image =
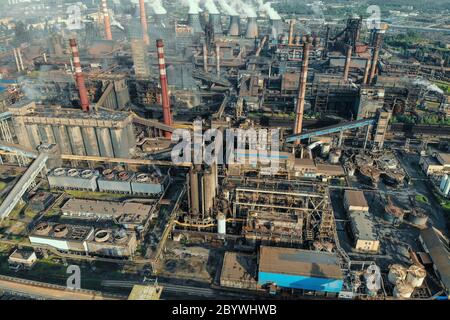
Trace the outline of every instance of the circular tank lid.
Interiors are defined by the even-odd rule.
[[[129,179],[130,175],[129,173],[125,171],[122,171],[118,173],[118,177],[119,179],[124,181]]]
[[[96,232],[94,238],[95,238],[95,242],[105,242],[109,240],[110,236],[110,232],[107,230],[103,230],[103,229]]]
[[[136,180],[138,182],[145,182],[149,180],[150,179],[149,175],[145,173],[142,173],[137,175]]]
[[[66,169],[64,168],[58,168],[54,170],[54,175],[59,176],[65,175],[66,171]]]
[[[56,237],[60,237],[65,236],[68,232],[67,226],[63,224],[57,224],[53,229],[54,234]]]
[[[89,178],[93,176],[93,171],[91,170],[84,170],[81,175],[84,178]]]
[[[79,176],[79,172],[78,169],[70,169],[67,174],[68,174],[68,176],[72,177]]]
[[[43,222],[38,224],[35,230],[36,230],[36,233],[41,234],[45,234],[49,232],[51,228],[49,224],[45,222]]]

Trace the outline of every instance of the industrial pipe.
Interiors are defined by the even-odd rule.
[[[288,42],[289,46],[292,46],[294,43],[294,32],[295,20],[291,19],[289,25],[289,35]]]
[[[102,7],[104,20],[105,36],[106,40],[112,40],[111,24],[108,10],[107,5],[107,0],[102,0]]]
[[[307,80],[307,76],[309,63],[309,53],[310,39],[309,35],[303,45],[303,49],[302,64],[299,82],[299,89],[297,101],[296,112],[296,118],[295,123],[294,134],[300,134],[302,131],[302,125],[304,109]]]
[[[161,92],[163,112],[163,121],[165,125],[172,125],[172,118],[170,108],[170,104],[168,88],[166,69],[165,59],[164,52],[164,43],[162,39],[158,39],[156,42],[157,46],[157,50],[159,62],[159,70],[160,78]],[[171,139],[171,133],[165,130],[164,135],[165,137]]]
[[[21,70],[20,64],[18,58],[17,49],[15,48],[13,48],[13,52],[15,60],[17,71],[20,72]]]
[[[372,58],[370,74],[368,82],[370,84],[372,84],[376,73],[378,62],[379,54],[381,47],[381,43],[382,37],[381,33],[377,32],[375,34],[374,46],[374,50]]]
[[[25,71],[24,65],[23,63],[21,49],[19,48],[17,48],[17,53],[18,57],[21,70],[21,71]]]
[[[146,16],[145,4],[144,0],[139,0],[140,10],[140,19],[143,36],[143,39],[145,43],[147,46],[151,44],[150,43],[148,32],[147,15]]]
[[[203,60],[204,72],[207,73],[208,73],[208,50],[206,42],[206,40],[204,44],[203,42]]]
[[[216,66],[217,76],[220,76],[220,46],[217,42],[216,44]]]
[[[347,46],[346,57],[344,69],[343,78],[344,81],[348,81],[349,72],[351,61],[352,50],[352,46]]]
[[[72,50],[74,67],[75,67],[75,78],[79,93],[80,101],[82,109],[85,113],[89,111],[89,102],[87,92],[85,85],[84,78],[81,67],[78,48],[77,46],[76,39],[70,39],[70,46]]]
[[[367,84],[370,70],[371,62],[370,64],[370,60],[369,57],[366,61],[365,69],[364,72],[364,76],[362,84],[366,85]]]

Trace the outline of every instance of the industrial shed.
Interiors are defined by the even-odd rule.
[[[308,291],[331,293],[339,293],[343,285],[343,275],[339,263],[339,258],[334,254],[324,252],[312,251],[288,248],[261,246],[259,258],[258,277],[258,285],[262,286],[274,284],[279,288],[298,289]]]
[[[356,211],[361,212],[367,212],[369,211],[369,207],[363,192],[358,190],[347,190],[345,191],[344,200],[344,206],[347,212],[352,212]]]

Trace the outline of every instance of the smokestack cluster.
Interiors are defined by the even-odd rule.
[[[240,18],[237,14],[236,16],[230,16],[230,23],[228,33],[229,36],[240,36]]]
[[[250,39],[257,38],[259,35],[258,29],[257,18],[255,17],[249,17],[247,18],[248,24],[247,22],[246,38]]]
[[[164,124],[168,125],[172,125],[172,118],[170,108],[170,104],[168,86],[166,68],[164,52],[164,44],[162,39],[158,39],[156,42],[158,55],[159,67],[160,82],[161,88],[161,96],[163,111],[163,120]],[[171,139],[171,132],[165,132],[164,134],[166,138]]]
[[[310,37],[307,38],[303,45],[303,51],[302,64],[299,82],[299,89],[297,101],[296,112],[296,118],[295,123],[294,134],[300,134],[302,131],[302,125],[304,109],[306,90],[307,81],[307,77],[309,62],[309,57]]]
[[[105,39],[108,40],[112,40],[111,24],[108,10],[107,5],[107,0],[102,0],[102,8],[104,20],[105,35]]]
[[[75,78],[79,93],[79,96],[82,109],[85,113],[89,111],[89,102],[87,92],[85,85],[84,78],[82,71],[81,66],[77,44],[75,39],[70,39],[70,46],[72,51],[74,67],[75,67]]]
[[[148,30],[147,17],[146,13],[145,4],[144,0],[139,0],[140,12],[140,19],[143,37],[143,39],[146,45],[149,45],[150,43],[149,37],[148,34]]]

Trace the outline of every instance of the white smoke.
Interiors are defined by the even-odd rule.
[[[209,14],[218,14],[220,13],[214,1],[215,0],[206,0],[205,3],[205,7]]]
[[[203,12],[202,11],[199,5],[200,0],[182,0],[182,3],[187,6],[189,6],[189,10],[188,14],[197,14],[201,12]]]
[[[167,10],[163,7],[162,2],[162,0],[154,0],[151,2],[151,6],[155,14],[160,14],[162,15],[167,14]]]
[[[224,1],[220,1],[219,4],[222,10],[228,15],[233,16],[237,16],[239,15],[237,11],[231,5]]]
[[[438,93],[442,95],[444,94],[443,90],[438,87],[437,85],[433,84],[427,80],[421,78],[417,78],[417,79],[413,81],[414,86],[415,85],[419,85],[425,87],[427,91],[432,92],[430,91]]]
[[[240,8],[241,11],[244,16],[244,17],[253,18],[257,17],[257,14],[255,8],[252,8],[254,7],[250,5],[240,1],[235,1]]]
[[[263,4],[262,1],[259,1],[260,6],[260,10],[265,12],[269,17],[272,20],[281,20],[281,16],[279,14],[276,10],[272,8],[271,4],[273,3],[269,2]]]

